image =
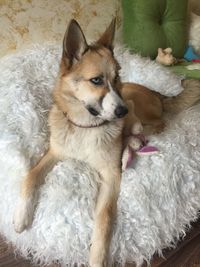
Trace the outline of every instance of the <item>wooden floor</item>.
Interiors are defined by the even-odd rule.
[[[179,244],[175,250],[168,250],[164,251],[165,259],[157,257],[155,254],[150,267],[200,267],[200,219],[198,222],[194,223],[191,231],[187,235],[185,239],[181,242]],[[30,262],[23,259],[14,255],[12,246],[7,244],[0,236],[0,267],[36,267],[30,264]],[[134,265],[127,264],[127,267],[134,267]],[[59,265],[51,265],[50,267],[56,267]],[[144,266],[145,267],[145,263]]]

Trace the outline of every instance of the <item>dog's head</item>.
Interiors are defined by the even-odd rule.
[[[110,121],[116,118],[120,118],[126,115],[128,110],[120,94],[120,89],[121,85],[118,73],[119,69],[119,66],[113,55],[113,43],[115,28],[115,20],[112,21],[110,25],[98,41],[91,45],[87,44],[85,37],[79,25],[75,20],[72,19],[65,34],[63,42],[63,53],[61,66],[62,86],[62,95],[66,98],[73,98],[80,102],[89,113],[104,120]]]

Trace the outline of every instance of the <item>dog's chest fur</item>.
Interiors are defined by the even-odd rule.
[[[51,137],[50,139],[51,147],[58,156],[62,159],[69,158],[73,158],[84,161],[88,163],[93,167],[98,169],[102,167],[112,161],[119,165],[121,161],[122,145],[122,137],[121,135],[123,127],[123,122],[124,121],[120,120],[103,125],[99,127],[89,128],[82,128],[74,126],[55,105],[50,112],[49,122],[51,130]]]

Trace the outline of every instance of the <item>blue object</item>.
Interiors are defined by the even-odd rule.
[[[185,55],[184,53],[184,58],[185,60],[190,61],[200,59],[200,56],[194,52],[194,51],[193,47],[189,45],[186,50]]]

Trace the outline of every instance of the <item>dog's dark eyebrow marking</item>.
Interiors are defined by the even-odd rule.
[[[104,78],[104,74],[102,73],[100,73],[96,75],[95,74],[94,78],[99,77],[103,79]]]
[[[98,78],[99,77],[103,79],[104,77],[103,73],[99,73],[99,74],[94,75],[91,77],[87,79],[82,78],[86,81],[89,81],[94,78]]]

